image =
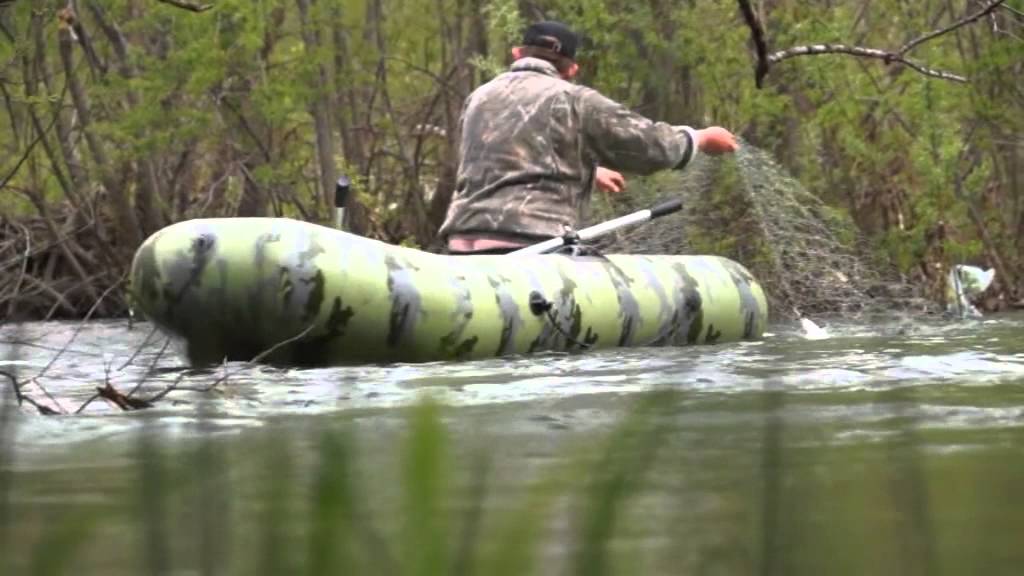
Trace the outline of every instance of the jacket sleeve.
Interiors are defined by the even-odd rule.
[[[687,128],[653,121],[604,96],[591,88],[580,88],[576,102],[584,145],[594,156],[600,165],[616,170],[640,174],[649,174],[660,170],[683,167],[694,157],[695,147]]]

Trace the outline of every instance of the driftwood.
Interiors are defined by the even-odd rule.
[[[221,375],[206,383],[185,385],[185,378],[197,372],[190,368],[174,369],[179,372],[173,382],[146,398],[137,395],[152,375],[158,372],[157,366],[169,346],[170,339],[166,337],[162,347],[146,368],[141,378],[129,392],[123,393],[114,384],[109,362],[102,386],[96,386],[93,394],[73,410],[66,409],[44,386],[44,376],[70,348],[88,319],[83,320],[65,344],[35,376],[20,382],[13,373],[0,370],[0,375],[9,379],[17,406],[28,405],[34,407],[39,414],[49,416],[79,414],[98,399],[105,400],[122,411],[133,411],[152,408],[173,392],[213,393],[229,381],[230,377],[256,365],[281,348],[304,338],[312,332],[316,324],[311,324],[295,335],[271,346],[249,360],[229,370],[225,363]],[[155,332],[154,328],[131,356],[118,370],[122,370],[129,365],[150,342]],[[47,398],[47,403],[40,402],[24,391],[30,386]],[[24,344],[20,342],[10,342],[15,346]]]

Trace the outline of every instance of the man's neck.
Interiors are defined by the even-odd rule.
[[[560,78],[565,79],[558,71],[554,64],[543,59],[532,57],[525,57],[519,59],[512,63],[510,70],[515,71],[533,71]]]

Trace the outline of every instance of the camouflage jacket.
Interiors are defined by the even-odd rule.
[[[563,234],[567,228],[576,228],[581,213],[588,203],[596,165],[640,175],[683,166],[693,157],[693,144],[683,128],[649,120],[591,89],[562,80],[553,65],[537,58],[524,58],[515,62],[510,69],[474,91],[466,100],[461,115],[460,163],[453,198],[440,233],[443,240],[454,234],[526,243]]]

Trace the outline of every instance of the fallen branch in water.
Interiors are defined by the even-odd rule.
[[[111,364],[107,364],[103,386],[97,386],[94,393],[71,413],[80,414],[97,399],[104,399],[123,411],[132,411],[151,408],[172,392],[181,391],[204,393],[212,392],[228,381],[230,377],[256,365],[276,351],[307,336],[317,325],[312,323],[299,333],[273,345],[233,370],[229,370],[227,364],[223,364],[223,374],[208,385],[198,386],[182,386],[184,378],[195,371],[187,369],[182,371],[173,382],[155,394],[147,398],[140,398],[135,395],[146,382],[149,376],[155,372],[156,365],[163,356],[170,343],[169,337],[149,365],[142,378],[127,394],[121,392],[114,385],[111,378]],[[59,403],[40,382],[40,378],[52,367],[57,360],[68,348],[80,332],[85,321],[83,320],[67,343],[57,353],[38,375],[27,381],[35,384],[60,411],[56,411],[24,395],[21,385],[13,375],[5,372],[0,373],[9,377],[13,385],[18,404],[30,403],[43,415],[68,414]],[[153,333],[152,331],[129,361],[124,363],[119,370],[129,365],[149,342]],[[108,292],[113,289],[116,285],[109,288]]]
[[[79,323],[71,337],[65,345],[36,376],[34,380],[42,377],[57,361],[74,341],[103,301],[112,291],[123,283],[127,274],[127,272],[124,276],[105,290],[89,310],[85,317]]]
[[[7,377],[11,382],[11,383],[15,398],[19,405],[22,403],[23,399],[19,384],[16,377],[12,374],[8,372],[0,370],[0,375]]]
[[[30,397],[23,394],[19,383],[15,375],[5,371],[0,371],[0,376],[5,376],[10,380],[17,403],[19,407],[26,403],[32,406],[42,415],[48,416],[51,415],[59,415],[60,413],[45,405],[40,404]]]
[[[114,388],[110,381],[107,381],[104,387],[96,387],[97,396],[110,401],[120,408],[125,411],[129,411],[150,408],[154,406],[151,402],[141,399],[133,398],[129,395],[125,395]]]
[[[59,411],[53,413],[68,414],[60,403],[36,377],[34,377],[27,381],[32,384],[41,391],[46,398],[48,398]],[[39,405],[32,402],[38,409]]]
[[[157,333],[158,329],[154,326],[144,340],[136,349],[133,353],[117,370],[123,370],[133,362],[149,343],[151,338]],[[163,347],[155,360],[150,364],[150,371],[154,367],[156,362],[160,359],[170,342],[170,338],[167,338]]]
[[[174,391],[187,391],[205,393],[211,392],[227,381],[229,377],[253,366],[280,348],[303,338],[311,332],[317,324],[313,323],[297,335],[277,343],[255,356],[233,371],[228,371],[226,363],[223,365],[225,374],[209,385],[200,387],[192,386],[180,386],[180,382],[184,379],[185,373],[181,374],[176,381],[160,392],[145,401],[154,403]]]

